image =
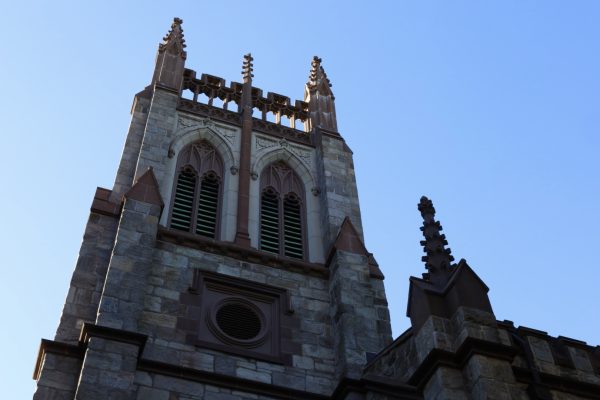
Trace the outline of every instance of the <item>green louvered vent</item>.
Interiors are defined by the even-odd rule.
[[[216,177],[209,175],[203,178],[201,185],[199,197],[196,224],[196,233],[203,236],[214,238],[216,229],[218,204],[219,200],[219,183]]]
[[[284,201],[284,209],[283,213],[284,225],[284,252],[285,256],[301,259],[303,258],[303,236],[302,231],[301,208],[298,198],[294,196],[289,196]]]
[[[171,218],[171,227],[178,230],[189,231],[191,226],[195,188],[196,184],[196,177],[192,172],[184,171],[179,174],[176,188],[174,201]]]
[[[269,191],[265,191],[262,196],[261,203],[261,235],[260,246],[261,250],[279,254],[279,200],[276,193]]]

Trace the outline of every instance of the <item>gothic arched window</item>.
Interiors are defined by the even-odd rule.
[[[302,182],[295,172],[283,162],[276,162],[266,167],[261,174],[260,225],[260,250],[299,259],[305,259],[304,243],[305,227],[304,206],[305,196]]]
[[[177,173],[174,184],[174,190],[170,220],[170,228],[185,231],[212,238],[216,237],[218,231],[220,208],[220,198],[223,169],[223,161],[212,145],[204,141],[187,145],[180,153],[177,164]]]

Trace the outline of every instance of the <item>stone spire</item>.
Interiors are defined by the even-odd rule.
[[[178,91],[180,90],[183,77],[184,66],[187,55],[184,49],[186,47],[183,32],[181,25],[183,21],[178,18],[174,18],[171,28],[159,46],[156,59],[156,64],[152,84],[158,84],[161,86]]]
[[[422,196],[418,205],[418,209],[423,217],[423,226],[420,228],[425,239],[419,243],[424,247],[424,251],[428,255],[421,257],[429,273],[424,274],[424,279],[430,281],[435,284],[445,284],[452,271],[454,258],[451,254],[451,250],[445,247],[448,243],[444,234],[441,233],[442,227],[440,223],[435,220],[435,210],[431,200],[424,196]]]
[[[337,132],[337,125],[334,100],[335,98],[331,89],[331,84],[321,64],[321,58],[314,56],[311,64],[311,68],[308,81],[305,86],[305,90],[304,101],[309,103],[309,114],[310,112],[309,127],[311,130],[316,127],[332,131]]]

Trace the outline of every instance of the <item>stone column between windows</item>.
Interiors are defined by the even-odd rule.
[[[242,125],[240,155],[239,182],[237,220],[237,226],[235,238],[235,243],[244,247],[250,247],[250,239],[248,226],[249,214],[249,204],[250,198],[249,194],[250,182],[251,142],[253,124],[252,117],[252,111],[253,107],[252,100],[252,58],[249,54],[244,56],[243,79],[244,77],[240,108],[242,112]]]

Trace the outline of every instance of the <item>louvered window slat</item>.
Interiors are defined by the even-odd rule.
[[[278,196],[274,193],[265,192],[262,196],[261,201],[261,235],[260,248],[263,250],[279,254],[279,202]]]
[[[179,174],[176,187],[172,213],[171,226],[175,229],[189,231],[191,225],[193,205],[193,199],[196,183],[196,177],[193,173],[184,171]]]
[[[196,232],[197,234],[213,238],[215,237],[217,217],[218,202],[219,184],[218,180],[213,177],[207,176],[202,179],[199,196],[196,223]]]
[[[298,258],[303,258],[303,248],[301,216],[301,208],[297,198],[286,198],[284,201],[283,213],[284,225],[284,254],[289,257]]]
[[[169,223],[171,228],[206,236],[214,239],[218,231],[221,188],[220,178],[223,173],[223,163],[222,159],[214,147],[208,142],[203,140],[189,144],[180,150],[177,163],[178,173],[175,178],[174,191]]]

